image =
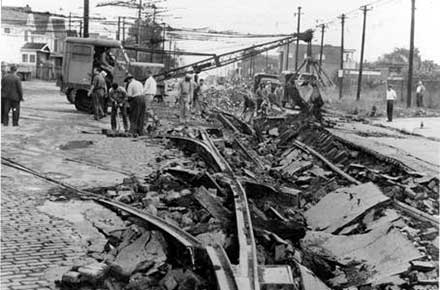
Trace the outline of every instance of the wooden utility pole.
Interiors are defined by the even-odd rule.
[[[84,27],[83,36],[84,38],[88,38],[89,36],[89,0],[84,0],[84,6],[83,15]]]
[[[80,23],[79,34],[80,37],[82,37],[83,25],[83,21],[81,19]]]
[[[343,79],[344,59],[344,27],[346,15],[344,14],[343,14],[339,17],[341,20],[341,39],[340,58],[340,71],[338,72],[339,82],[339,98],[341,99],[343,95]]]
[[[411,23],[410,40],[409,61],[408,73],[407,90],[407,107],[409,108],[411,105],[412,92],[413,70],[414,47],[414,41],[415,19],[415,0],[411,0]]]
[[[360,98],[361,89],[362,81],[363,64],[364,56],[365,37],[366,27],[366,21],[367,11],[371,10],[371,8],[369,8],[365,5],[360,8],[363,12],[363,26],[362,35],[361,50],[359,68],[357,91],[356,100],[359,100]]]
[[[297,38],[296,42],[295,59],[295,73],[298,69],[298,64],[299,46],[299,38]],[[297,21],[297,34],[301,33],[300,32],[300,26],[301,10],[301,6],[298,6],[298,12],[296,14],[298,18]]]
[[[138,15],[137,32],[137,44],[139,48],[141,45],[141,20],[142,4],[142,0],[139,0]],[[136,61],[139,61],[139,51],[136,51]]]
[[[120,36],[121,22],[121,18],[122,17],[118,16],[118,21],[117,28],[116,39],[119,40],[120,40]]]
[[[320,49],[319,66],[319,73],[321,73],[322,67],[323,48],[324,44],[324,36],[326,25],[324,24],[319,25],[319,26],[321,29],[321,40]]]
[[[122,17],[122,44],[125,44],[125,17]]]

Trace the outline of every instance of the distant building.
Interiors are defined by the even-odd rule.
[[[1,32],[2,42],[6,44],[1,46],[2,61],[9,63],[13,63],[25,65],[37,66],[44,63],[50,62],[49,57],[42,57],[38,58],[36,50],[40,50],[39,56],[45,55],[49,52],[59,56],[63,54],[64,50],[64,40],[67,36],[65,24],[65,17],[62,15],[53,14],[46,12],[39,12],[33,11],[29,6],[23,7],[2,6],[1,13]],[[37,47],[35,52],[33,43]],[[37,69],[32,73],[35,76]]]

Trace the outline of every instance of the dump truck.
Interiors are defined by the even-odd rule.
[[[93,68],[100,66],[101,55],[105,53],[107,57],[111,58],[111,65],[104,70],[108,72],[109,81],[124,85],[124,80],[128,74],[133,75],[135,79],[144,82],[146,78],[146,71],[151,70],[153,75],[163,72],[165,66],[160,63],[144,63],[131,61],[128,57],[121,43],[116,40],[68,37],[65,41],[65,48],[62,67],[61,79],[58,83],[61,89],[66,95],[67,99],[70,103],[74,104],[77,110],[92,113],[92,99],[88,95],[93,75]],[[166,92],[166,88],[164,82],[158,82],[157,98],[162,99]]]

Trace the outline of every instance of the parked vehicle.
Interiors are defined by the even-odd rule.
[[[87,94],[90,88],[93,75],[93,67],[101,67],[108,73],[107,78],[107,82],[115,82],[120,85],[124,85],[123,81],[130,72],[138,81],[144,82],[146,78],[146,71],[151,70],[153,74],[158,74],[164,70],[164,65],[159,63],[146,63],[130,61],[123,47],[119,41],[113,40],[86,38],[67,38],[65,41],[65,48],[63,60],[61,80],[59,82],[61,89],[66,95],[67,99],[70,103],[75,104],[76,110],[87,112],[92,112],[92,100]],[[162,99],[166,92],[163,82],[158,82],[158,96]],[[103,65],[102,61],[106,62]]]

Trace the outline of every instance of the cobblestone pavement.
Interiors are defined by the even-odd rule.
[[[20,127],[2,127],[2,156],[10,158],[60,181],[82,188],[114,185],[121,182],[123,178],[132,173],[141,176],[147,174],[156,155],[161,149],[160,144],[151,140],[124,138],[108,138],[100,133],[101,129],[110,127],[109,117],[96,122],[88,115],[76,112],[74,106],[66,102],[65,96],[61,96],[53,83],[32,81],[23,83],[26,101],[22,105]],[[49,192],[58,191],[57,187],[40,179],[6,166],[2,165],[1,180],[1,289],[55,289],[54,281],[61,278],[61,274],[77,260],[85,258],[87,241],[80,233],[79,226],[66,219],[61,219],[40,211],[37,207],[52,197]],[[60,146],[72,141],[90,141],[90,146],[76,149],[60,150]]]

